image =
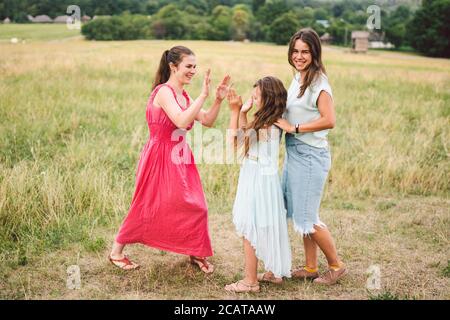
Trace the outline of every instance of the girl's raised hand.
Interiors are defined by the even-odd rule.
[[[222,101],[226,98],[230,88],[229,84],[231,77],[228,75],[226,75],[218,86],[216,90],[216,99]]]
[[[210,88],[210,81],[211,83],[210,76],[211,71],[212,70],[208,69],[205,74],[205,75],[202,88],[201,95],[203,95],[205,98],[208,97]]]
[[[251,96],[245,103],[242,107],[241,112],[247,113],[253,106],[253,96]]]
[[[230,86],[229,90],[228,91],[227,98],[231,111],[235,111],[239,112],[239,111],[241,108],[242,104],[242,100],[241,96],[238,96],[235,90]]]

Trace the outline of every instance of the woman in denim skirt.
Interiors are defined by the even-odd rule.
[[[282,183],[285,203],[289,218],[292,218],[295,231],[300,233],[303,238],[306,260],[305,265],[292,271],[292,278],[309,279],[318,284],[330,285],[335,283],[347,274],[348,270],[343,262],[339,259],[333,239],[327,227],[319,218],[319,210],[321,198],[331,164],[331,160],[327,137],[328,130],[335,126],[335,113],[331,89],[321,59],[321,46],[319,37],[314,30],[307,28],[299,31],[292,36],[289,44],[288,61],[294,67],[296,71],[288,92],[287,107],[284,118],[275,123],[286,132],[286,155],[283,171],[283,179]],[[318,266],[317,248],[321,249],[328,262],[328,270],[319,277]]]

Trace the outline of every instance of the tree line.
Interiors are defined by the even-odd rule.
[[[320,34],[329,33],[335,44],[342,45],[350,43],[351,30],[366,30],[366,23],[370,14],[366,9],[375,2],[368,0],[344,0],[340,1],[322,0],[133,0],[76,0],[77,5],[81,8],[82,14],[103,16],[82,26],[82,32],[87,39],[104,40],[161,39],[220,40],[244,40],[273,42],[279,44],[286,44],[291,34],[303,27],[312,27]],[[394,44],[397,49],[408,49],[413,48],[427,55],[449,57],[449,33],[450,0],[422,0],[421,6],[414,0],[405,0],[398,6],[381,5],[381,29],[372,31],[381,38]],[[0,19],[8,17],[15,22],[26,22],[28,14],[33,15],[46,14],[52,17],[65,14],[67,6],[72,4],[72,0],[0,0]]]

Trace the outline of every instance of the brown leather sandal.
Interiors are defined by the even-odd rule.
[[[206,258],[198,257],[194,256],[190,256],[190,263],[194,265],[197,265],[200,269],[200,270],[206,274],[209,274],[213,272],[214,270],[214,266],[210,263],[208,262]]]
[[[240,280],[236,282],[225,286],[225,290],[229,292],[238,293],[255,293],[260,291],[260,287],[258,283],[251,285],[248,284],[243,281],[244,280]]]
[[[257,276],[257,280],[261,282],[268,282],[276,284],[281,284],[283,283],[283,279],[274,276],[273,273],[269,272],[264,272],[266,273],[259,273]]]

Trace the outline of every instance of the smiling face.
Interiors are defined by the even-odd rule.
[[[292,51],[291,60],[294,66],[297,71],[302,72],[307,70],[311,64],[312,60],[312,56],[311,51],[307,43],[306,43],[300,39],[299,39],[295,41]]]
[[[184,55],[181,62],[176,66],[172,63],[170,63],[171,74],[176,77],[176,78],[180,83],[184,85],[186,84],[190,84],[193,77],[196,73],[197,64],[196,63],[196,59],[195,55]]]

